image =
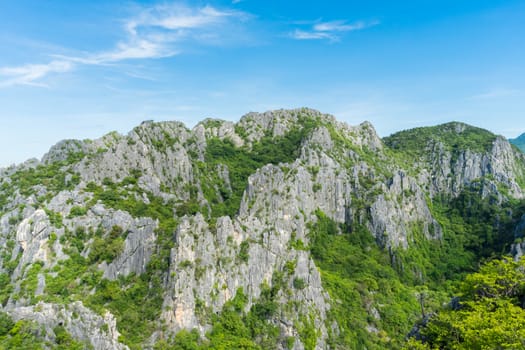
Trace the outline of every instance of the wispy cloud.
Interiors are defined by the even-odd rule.
[[[0,75],[6,78],[0,81],[0,87],[7,87],[17,85],[47,86],[46,84],[37,82],[42,78],[53,73],[63,73],[71,70],[74,66],[74,64],[68,61],[59,60],[55,60],[45,64],[31,64],[15,67],[8,67],[0,68]]]
[[[45,64],[33,64],[16,67],[8,67],[0,68],[0,76],[5,76],[6,80],[0,80],[0,87],[22,85],[47,86],[41,81],[50,74],[67,72],[77,65],[107,65],[129,60],[152,59],[171,57],[183,53],[189,45],[216,45],[227,40],[235,35],[235,31],[230,30],[232,25],[246,21],[251,17],[248,13],[229,9],[223,10],[208,5],[203,7],[191,7],[179,4],[164,5],[143,8],[134,16],[126,20],[123,25],[124,39],[116,43],[114,48],[108,51],[89,53],[76,56],[50,55],[55,59]]]
[[[296,29],[289,34],[290,37],[297,40],[320,40],[339,41],[342,33],[347,32],[362,30],[379,24],[379,21],[368,21],[370,22],[360,21],[349,23],[346,21],[339,20],[324,22],[319,21],[312,23],[307,22],[310,28],[304,29]]]
[[[229,18],[247,18],[246,14],[242,12],[233,10],[220,10],[210,6],[209,5],[201,8],[191,8],[178,5],[167,6],[163,5],[151,9],[144,12],[136,19],[128,22],[127,27],[130,32],[136,35],[137,31],[140,27],[158,27],[171,30],[184,29],[193,29],[206,27],[222,23]]]
[[[332,41],[336,41],[337,40],[337,36],[328,33],[317,31],[308,31],[296,29],[295,31],[290,34],[290,35],[293,39],[302,40],[328,39]]]
[[[514,89],[506,89],[499,88],[495,89],[492,89],[486,92],[480,94],[474,95],[469,97],[469,99],[476,100],[482,100],[500,98],[514,96],[523,94],[524,92],[520,90]]]
[[[234,22],[241,22],[250,18],[249,14],[240,11],[230,10],[222,10],[209,6],[193,8],[178,4],[162,5],[144,9],[136,16],[126,21],[124,27],[127,34],[126,40],[119,42],[113,50],[81,57],[75,57],[70,60],[88,64],[103,64],[119,62],[124,60],[172,57],[183,52],[185,44],[189,42],[193,44],[206,44],[206,38],[213,36],[228,36],[227,27]]]

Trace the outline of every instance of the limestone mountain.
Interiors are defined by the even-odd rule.
[[[434,310],[451,297],[453,284],[487,257],[507,253],[521,246],[512,245],[524,232],[525,156],[498,135],[459,122],[404,131],[381,140],[368,122],[352,127],[316,110],[304,109],[249,113],[236,123],[212,119],[203,120],[191,130],[177,122],[144,122],[125,135],[111,133],[95,140],[66,140],[58,143],[42,158],[0,170],[0,344],[7,348],[56,348],[131,349],[368,349],[401,348],[412,325],[421,317],[421,294],[426,295],[425,308]]]

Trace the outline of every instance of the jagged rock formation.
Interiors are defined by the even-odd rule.
[[[33,320],[42,325],[52,341],[53,328],[60,324],[77,340],[90,343],[95,349],[123,349],[129,346],[150,348],[156,343],[172,340],[182,330],[197,330],[199,338],[212,340],[222,325],[221,316],[233,312],[247,324],[253,323],[265,331],[260,334],[250,327],[253,346],[295,349],[322,349],[350,347],[353,331],[343,324],[342,311],[352,300],[335,299],[329,266],[314,232],[330,226],[334,239],[357,236],[364,232],[363,251],[386,257],[402,274],[408,270],[423,284],[425,279],[422,267],[409,267],[409,253],[422,244],[442,245],[446,231],[431,202],[435,197],[460,198],[466,188],[476,188],[482,198],[494,198],[499,204],[523,198],[524,158],[504,139],[482,131],[480,147],[457,142],[479,130],[456,122],[442,126],[436,135],[423,130],[393,135],[382,142],[369,122],[353,127],[312,109],[299,109],[246,114],[238,123],[207,119],[190,130],[179,122],[143,123],[124,136],[114,132],[94,141],[65,140],[52,147],[40,162],[35,160],[0,171],[0,269],[7,284],[0,291],[2,309],[15,319]],[[372,282],[361,282],[361,287],[350,283],[365,315],[361,329],[377,344],[392,347],[400,345],[388,327],[390,304],[381,303],[376,287],[362,287]],[[368,246],[366,236],[376,243]],[[346,267],[335,259],[342,270]]]
[[[496,184],[502,184],[507,187],[510,195],[514,198],[523,198],[524,194],[523,190],[519,183],[525,176],[523,165],[524,155],[513,149],[507,140],[500,136],[494,135],[487,131],[469,126],[465,124],[453,122],[444,125],[439,128],[419,128],[398,133],[385,139],[386,143],[396,149],[407,151],[416,156],[416,167],[419,172],[419,182],[427,186],[430,195],[434,196],[445,193],[457,197],[465,186],[469,185],[473,182],[483,178],[490,179],[484,185],[483,191],[486,195],[497,192]]]

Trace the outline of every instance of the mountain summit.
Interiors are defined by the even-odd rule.
[[[41,161],[30,161],[0,171],[0,344],[8,348],[20,343],[43,348],[148,349],[284,349],[401,348],[413,324],[421,317],[423,290],[427,310],[435,310],[448,300],[453,284],[475,269],[480,260],[521,247],[511,244],[522,235],[525,180],[525,156],[513,148],[506,140],[487,131],[459,123],[403,131],[382,140],[368,121],[354,127],[338,121],[332,116],[307,108],[246,114],[236,123],[206,118],[191,130],[178,122],[144,122],[125,135],[111,133],[95,140],[64,140],[53,146]]]

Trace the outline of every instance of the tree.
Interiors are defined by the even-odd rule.
[[[442,310],[430,320],[421,332],[424,345],[412,338],[406,345],[407,349],[506,349],[512,349],[525,348],[525,311],[522,306],[525,295],[525,260],[514,261],[510,258],[490,261],[480,268],[479,272],[474,273],[467,276],[461,286],[460,300],[461,300],[459,308],[450,306]]]

